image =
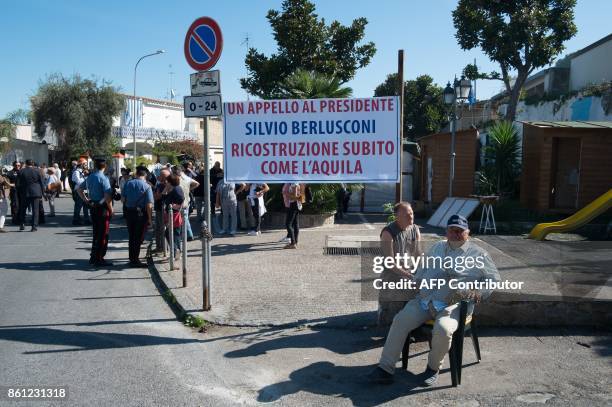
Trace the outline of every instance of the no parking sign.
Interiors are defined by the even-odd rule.
[[[223,43],[221,31],[219,26],[216,21],[209,17],[202,17],[197,19],[192,23],[187,32],[184,43],[184,54],[189,65],[194,69],[198,71],[206,71],[213,67],[217,62],[221,54]]]

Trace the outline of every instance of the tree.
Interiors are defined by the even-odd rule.
[[[15,138],[16,129],[16,125],[10,119],[7,118],[0,120],[0,155],[6,153],[10,149],[12,142]]]
[[[336,98],[346,98],[352,96],[352,89],[349,87],[342,87],[339,79],[312,71],[307,71],[302,69],[298,69],[292,74],[286,78],[280,86],[281,97],[285,98],[296,99]]]
[[[422,75],[413,80],[404,81],[404,137],[412,140],[438,131],[447,123],[446,110],[442,95],[443,89],[434,83],[432,78],[428,75]],[[387,76],[386,80],[375,89],[374,96],[386,96],[397,95],[398,85],[398,75],[395,73]]]
[[[479,46],[492,61],[499,63],[502,72],[480,73],[474,65],[468,65],[463,73],[470,79],[493,79],[502,81],[510,98],[509,105],[506,115],[507,120],[514,120],[520,91],[530,73],[536,69],[551,63],[556,55],[560,54],[564,48],[563,43],[573,37],[577,30],[573,21],[575,0],[519,0],[507,1],[459,0],[459,4],[452,14],[458,42],[462,49],[470,50]],[[512,85],[510,72],[516,70],[516,79]]]
[[[368,65],[376,50],[375,45],[371,42],[359,46],[363,39],[367,21],[364,17],[354,20],[350,26],[343,26],[337,20],[328,25],[314,13],[315,5],[307,0],[283,0],[282,11],[269,10],[267,17],[273,30],[278,47],[278,52],[268,57],[251,47],[245,59],[248,76],[240,80],[241,86],[251,94],[267,99],[279,96],[281,83],[291,74],[300,68],[338,78],[341,83],[345,83],[354,77],[357,69]]]
[[[27,124],[30,117],[30,113],[23,109],[17,109],[17,110],[7,113],[6,117],[0,120],[0,154],[7,152],[11,147],[12,143],[16,136],[17,125]]]
[[[481,172],[478,182],[483,192],[488,194],[493,193],[500,195],[506,193],[511,193],[514,189],[514,184],[520,173],[520,140],[517,132],[511,121],[498,121],[489,131],[489,143],[485,149],[485,156],[487,160],[487,164]]]
[[[154,154],[159,157],[164,156],[168,157],[171,163],[178,163],[177,156],[184,155],[192,158],[193,159],[201,159],[203,156],[203,145],[197,141],[191,140],[183,140],[181,141],[165,141],[156,143],[153,149]]]
[[[88,151],[94,155],[110,155],[116,147],[114,139],[111,134],[113,117],[118,116],[124,107],[124,100],[110,84],[110,82],[91,79],[83,79],[77,74],[70,78],[66,78],[60,74],[53,74],[44,82],[40,83],[38,91],[31,99],[32,108],[35,130],[39,135],[44,135],[48,126],[57,134],[58,150],[66,158],[76,157]]]

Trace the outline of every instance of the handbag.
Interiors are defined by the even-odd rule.
[[[181,215],[182,209],[177,209],[179,210],[173,210],[173,226],[174,228],[182,226],[183,222],[182,213]],[[165,225],[169,226],[170,225],[168,212],[164,210],[164,214],[163,217]]]

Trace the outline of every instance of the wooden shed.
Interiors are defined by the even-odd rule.
[[[541,121],[537,122],[523,122],[523,152],[521,186],[521,204],[530,209],[544,211],[550,210],[570,213],[587,205],[612,187],[612,122],[559,121],[555,122]]]
[[[437,133],[418,139],[421,149],[420,192],[420,200],[435,204],[439,204],[448,196],[450,167],[451,133]],[[474,193],[474,183],[478,146],[478,132],[475,128],[456,132],[455,151],[455,174],[453,186],[453,197],[467,197]]]

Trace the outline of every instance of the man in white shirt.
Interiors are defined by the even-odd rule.
[[[86,179],[85,170],[87,164],[87,160],[83,158],[80,158],[75,169],[72,173],[72,180],[74,188],[72,192],[74,201],[74,208],[72,225],[82,225],[83,223],[81,220],[80,215],[81,209],[83,210],[84,224],[89,225],[91,224],[89,214],[89,210],[88,206],[87,206],[76,192]]]
[[[469,232],[467,219],[460,215],[452,215],[447,224],[447,240],[435,243],[427,253],[425,257],[426,262],[420,266],[413,278],[420,289],[418,295],[406,305],[395,317],[388,334],[378,367],[369,375],[370,381],[382,384],[392,383],[396,363],[408,334],[430,319],[435,320],[427,368],[422,377],[424,386],[431,386],[436,382],[443,360],[451,345],[452,336],[458,326],[460,300],[469,300],[468,315],[472,313],[474,305],[489,296],[493,290],[453,290],[448,281],[453,280],[457,283],[470,282],[501,281],[496,267],[486,251],[468,240]],[[437,282],[445,280],[444,285],[438,283],[435,287],[423,287],[422,281]]]

